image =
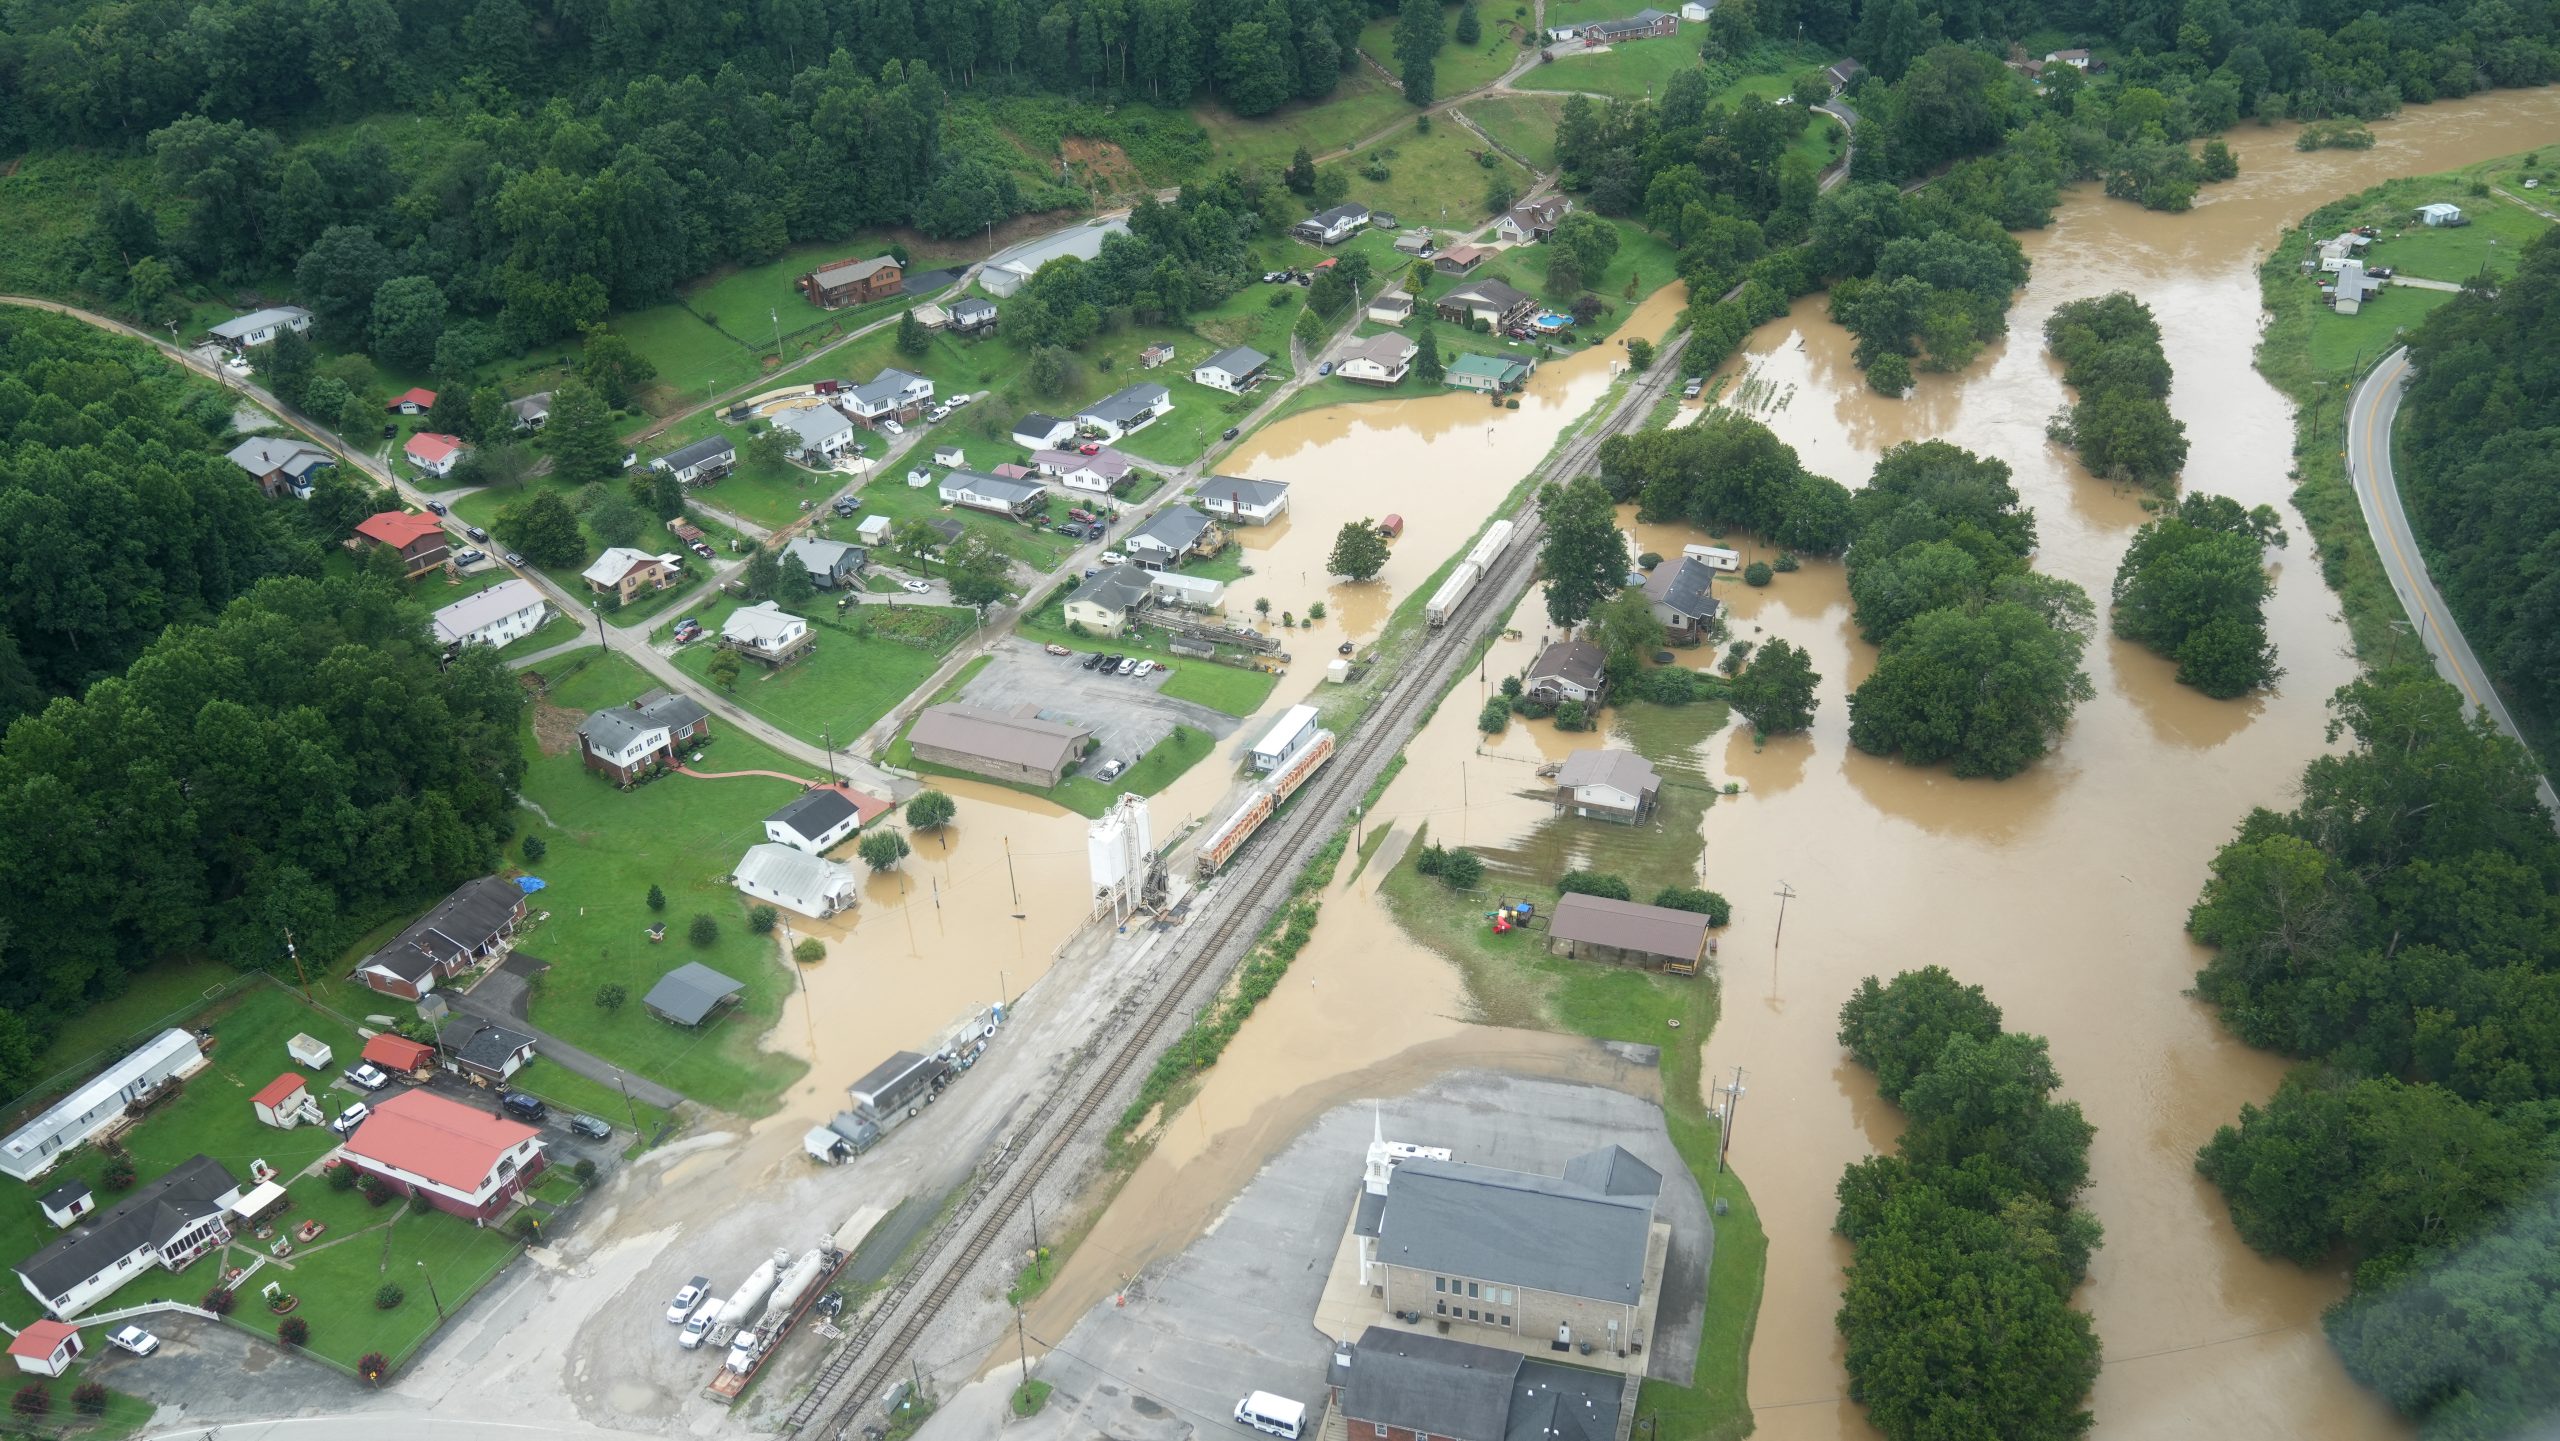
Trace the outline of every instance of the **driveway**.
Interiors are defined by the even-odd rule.
[[[627,1087],[629,1096],[653,1107],[669,1110],[688,1098],[640,1074],[630,1072],[547,1033],[526,1020],[529,984],[526,969],[540,963],[518,954],[477,982],[469,992],[441,991],[459,1014],[446,1025],[467,1025],[472,1020],[499,1024],[536,1038],[536,1056],[608,1087]]]
[[[1062,657],[1048,655],[1040,645],[1009,636],[997,645],[989,664],[960,695],[964,703],[1004,713],[1019,713],[1027,706],[1045,719],[1089,726],[1100,746],[1096,762],[1089,762],[1084,773],[1091,774],[1100,761],[1115,760],[1132,763],[1169,734],[1176,724],[1187,725],[1223,740],[1237,729],[1241,720],[1199,704],[1162,695],[1163,671],[1144,678],[1112,676],[1082,669],[1089,651]]]

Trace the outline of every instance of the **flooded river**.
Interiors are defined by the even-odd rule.
[[[2336,1366],[2317,1325],[2345,1278],[2261,1261],[2239,1244],[2220,1201],[2191,1169],[2195,1147],[2280,1078],[2280,1062],[2235,1043],[2184,991],[2201,959],[2180,928],[2212,852],[2251,804],[2284,802],[2302,763],[2321,748],[2324,697],[2351,674],[2346,635],[2296,523],[2268,615],[2288,675],[2272,694],[2218,703],[2176,686],[2166,661],[2101,636],[2087,658],[2096,690],[2054,756],[2011,782],[1970,782],[1856,754],[1846,743],[1845,696],[1874,660],[1855,637],[1837,565],[1810,564],[1766,590],[1727,593],[1740,634],[1779,634],[1809,649],[1824,680],[1815,731],[1758,749],[1738,730],[1706,744],[1707,771],[1746,790],[1707,812],[1704,879],[1738,905],[1724,948],[1724,1013],[1706,1051],[1709,1075],[1743,1066],[1749,1088],[1734,1153],[1770,1232],[1767,1285],[1751,1359],[1751,1398],[1764,1436],[1872,1436],[1845,1388],[1833,1318],[1845,1250],[1828,1231],[1841,1167],[1891,1143],[1898,1120],[1835,1043],[1836,1009],[1860,976],[1936,961],[1987,987],[2015,1027],[2048,1035],[2067,1090],[2098,1127],[2087,1201],[2108,1233],[2080,1301],[2095,1317],[2108,1359],[2093,1400],[2101,1436],[2397,1436],[2405,1429]],[[2022,237],[2035,270],[2011,317],[2012,337],[1961,375],[1928,377],[1899,403],[1869,394],[1817,296],[1760,330],[1728,372],[1781,401],[1758,412],[1816,470],[1857,485],[1884,448],[1937,436],[2007,461],[2042,523],[2038,566],[2104,595],[2140,511],[2136,495],[2089,479],[2042,432],[2066,397],[2039,333],[2059,302],[2129,288],[2158,315],[2193,447],[2186,485],[2286,509],[2291,414],[2249,364],[2258,329],[2255,266],[2279,228],[2326,200],[2390,177],[2447,168],[2560,139],[2560,93],[2540,91],[2423,108],[2377,127],[2373,151],[2294,153],[2289,129],[2235,131],[2242,179],[2206,190],[2191,215],[2153,215],[2080,187],[2047,230]],[[1549,814],[1530,771],[1554,734],[1524,725],[1479,748],[1471,726],[1482,686],[1462,685],[1437,714],[1368,823],[1397,828],[1386,852],[1328,896],[1324,921],[1287,983],[1257,1014],[1040,1307],[1034,1329],[1054,1337],[1124,1272],[1184,1244],[1298,1124],[1341,1097],[1389,1093],[1468,1064],[1573,1066],[1571,1044],[1476,1024],[1455,969],[1397,932],[1369,886],[1417,821],[1439,838],[1501,848],[1525,839]],[[1271,547],[1270,573],[1315,566],[1338,518],[1396,510],[1454,529],[1481,512],[1413,497],[1459,471],[1487,497],[1512,483],[1474,476],[1471,401],[1315,413],[1278,428],[1242,469],[1301,483],[1292,531]],[[1538,640],[1535,598],[1486,675],[1513,669]],[[1315,486],[1349,467],[1372,480],[1319,514]],[[1646,547],[1672,553],[1694,533],[1642,527]],[[1792,887],[1781,951],[1774,891]],[[1516,478],[1544,445],[1499,468]]]

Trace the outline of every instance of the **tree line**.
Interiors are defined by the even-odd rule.
[[[2307,1060],[2265,1106],[2247,1106],[2199,1152],[2198,1169],[2222,1191],[2242,1238],[2259,1251],[2309,1265],[2350,1264],[2355,1288],[2324,1320],[2347,1369],[2437,1438],[2525,1435],[2560,1407],[2560,1317],[2546,1301],[2560,1286],[2552,1204],[2560,1131],[2560,842],[2538,797],[2532,758],[2427,669],[2409,667],[2379,670],[2342,687],[2331,700],[2332,733],[2351,743],[2306,765],[2292,810],[2254,809],[2218,853],[2187,925],[2215,954],[2197,977],[2197,991],[2244,1041]]]
[[[2179,663],[2178,680],[2216,698],[2233,698],[2272,683],[2282,675],[2264,620],[2264,602],[2273,591],[2263,559],[2268,545],[2283,546],[2286,534],[2273,507],[2264,504],[2246,511],[2225,496],[2189,495],[2138,530],[2113,581],[2111,620],[2115,632]]]
[[[2414,375],[2396,433],[2406,459],[2396,475],[2427,553],[2428,565],[2467,637],[2515,709],[2537,730],[2560,722],[2560,589],[2550,577],[2560,555],[2560,395],[2543,358],[2560,315],[2560,238],[2546,230],[2527,248],[2513,277],[2493,284],[2484,278],[2428,315],[2409,340]]]
[[[2073,1203],[2089,1177],[2088,1150],[2094,1131],[2075,1103],[2054,1099],[2060,1083],[2043,1037],[2003,1031],[2001,1011],[1983,992],[1933,965],[1880,982],[1868,976],[1840,1012],[1839,1041],[1907,1118],[1894,1154],[1853,1163],[1839,1180],[1836,1228],[1854,1247],[1837,1324],[1845,1339],[1851,1396],[1893,1441],[1992,1437],[2047,1441],[2084,1436],[2093,1418],[2082,1404],[2099,1371],[2099,1344],[2088,1316],[2068,1304],[2100,1242],[2100,1223]]]
[[[2076,398],[2048,424],[2048,437],[2075,450],[2090,473],[2104,479],[2134,482],[2162,492],[2172,490],[2189,450],[2183,423],[2173,417],[2166,402],[2173,376],[2150,308],[2122,291],[2063,303],[2045,323],[2047,349],[2064,364],[2064,381],[2077,392]]]

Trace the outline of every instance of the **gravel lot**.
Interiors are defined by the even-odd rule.
[[[1176,723],[1202,730],[1223,741],[1241,725],[1241,720],[1198,704],[1161,695],[1162,672],[1143,678],[1104,675],[1082,668],[1089,651],[1063,657],[1049,655],[1037,644],[1009,637],[995,652],[990,663],[959,697],[968,704],[1010,714],[1031,705],[1042,718],[1090,726],[1101,746],[1097,759],[1082,772],[1091,775],[1105,759],[1132,762],[1169,734]]]

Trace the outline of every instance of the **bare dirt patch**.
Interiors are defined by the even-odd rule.
[[[540,751],[546,755],[566,754],[577,748],[577,728],[584,718],[579,712],[555,704],[538,696],[533,703],[533,722]]]
[[[1112,142],[1070,135],[1062,139],[1060,150],[1072,169],[1081,173],[1089,190],[1098,194],[1115,195],[1129,194],[1146,188],[1123,148]]]

